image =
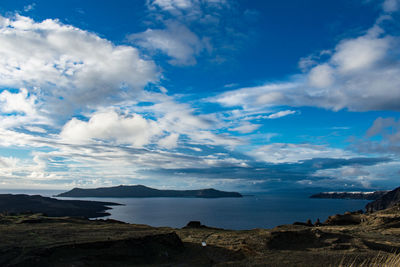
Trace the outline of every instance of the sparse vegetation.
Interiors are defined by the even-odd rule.
[[[207,227],[198,222],[182,229],[174,229],[166,227],[158,228],[142,225],[127,224],[111,220],[92,220],[64,217],[48,217],[38,214],[0,215],[0,266],[119,266],[145,265],[149,266],[170,265],[193,266],[341,266],[399,266],[400,256],[396,253],[400,251],[400,213],[396,206],[392,208],[370,214],[348,213],[356,219],[347,225],[348,216],[337,216],[319,225],[285,225],[270,229],[257,229],[242,231],[227,230]],[[204,241],[207,245],[201,246]]]
[[[344,257],[341,262],[340,261],[339,267],[375,267],[379,266],[392,267],[396,267],[400,266],[400,254],[394,253],[387,254],[383,253],[378,253],[378,255],[374,256],[375,257],[365,259],[361,261],[356,258],[351,259],[353,258],[348,257],[348,258]]]

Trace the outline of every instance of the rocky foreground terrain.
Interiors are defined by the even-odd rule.
[[[163,228],[156,228],[144,225],[127,224],[112,220],[93,220],[65,217],[46,217],[38,214],[6,216],[0,216],[0,266],[130,266],[134,265],[147,266],[339,266],[348,266],[382,258],[400,250],[400,206],[396,205],[391,208],[369,214],[353,213],[331,216],[326,222],[315,225],[304,223],[280,226],[272,229],[257,229],[242,231],[225,230],[206,227],[197,222],[193,222],[183,229]]]
[[[101,216],[107,206],[117,203],[66,201],[60,201],[39,196],[11,195],[3,195],[3,210],[7,211],[0,214],[0,266],[152,266],[342,266],[400,266],[400,190],[400,186],[365,206],[368,213],[361,211],[330,216],[325,222],[296,222],[290,225],[284,225],[269,229],[256,229],[241,231],[218,229],[205,226],[198,222],[191,222],[181,230],[166,227],[158,228],[145,225],[128,224],[113,220],[92,220],[75,217],[57,217],[59,211],[76,217],[79,212],[88,211],[94,212],[95,217]],[[41,214],[20,214],[27,209],[31,211],[46,209],[48,217]]]

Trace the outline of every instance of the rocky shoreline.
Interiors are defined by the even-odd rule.
[[[214,228],[203,225],[198,221],[189,222],[187,226],[179,229],[130,224],[112,220],[92,220],[74,217],[49,217],[42,214],[0,214],[0,221],[0,266],[159,266],[312,266],[340,266],[377,265],[394,266],[381,261],[394,258],[398,263],[396,253],[400,251],[400,203],[398,199],[400,187],[388,193],[371,206],[384,209],[371,212],[359,211],[333,215],[323,222],[297,222],[292,224],[278,226],[272,229],[230,230]]]
[[[0,235],[2,239],[0,246],[0,266],[150,266],[324,266],[356,266],[364,262],[372,261],[379,254],[381,258],[392,256],[394,252],[400,251],[400,206],[396,205],[390,208],[372,213],[349,213],[331,216],[328,220],[320,224],[304,225],[295,224],[278,226],[272,229],[257,229],[238,231],[207,227],[199,222],[192,222],[182,229],[122,223],[114,220],[90,220],[81,218],[59,217],[49,217],[37,214],[26,215],[0,215]]]

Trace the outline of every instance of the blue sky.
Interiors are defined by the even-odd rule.
[[[292,1],[189,0],[97,1],[5,1],[0,2],[0,187],[62,189],[130,184],[141,184],[162,188],[197,188],[212,187],[225,190],[262,191],[289,189],[370,190],[397,187],[400,174],[400,0]]]

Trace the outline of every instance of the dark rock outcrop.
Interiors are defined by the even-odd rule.
[[[187,228],[200,228],[204,227],[201,223],[200,221],[191,221],[184,227]]]
[[[119,240],[112,240],[92,242],[55,246],[34,252],[28,257],[16,266],[55,266],[54,263],[58,266],[121,266],[133,266],[166,263],[173,261],[176,257],[184,252],[184,247],[183,243],[176,233],[171,233],[150,235],[137,238],[130,238]]]
[[[61,216],[70,216],[92,218],[106,216],[110,214],[105,211],[111,208],[108,206],[120,205],[120,204],[108,202],[87,201],[75,200],[60,200],[52,198],[39,196],[40,195],[29,195],[19,194],[15,195],[11,194],[0,194],[0,213],[9,214],[34,213],[42,213],[52,217]]]
[[[362,220],[361,215],[362,217],[362,213],[358,212],[347,212],[344,214],[338,214],[331,216],[329,216],[327,220],[322,224],[324,225],[355,225],[360,224]]]
[[[386,209],[394,206],[399,203],[400,203],[400,187],[386,193],[379,198],[372,202],[367,204],[366,207],[367,212],[374,212],[380,210]]]
[[[182,228],[185,229],[211,229],[220,230],[220,228],[216,228],[207,226],[200,223],[202,222],[198,221],[191,221],[184,227]]]
[[[294,222],[293,225],[307,226],[312,227],[314,226],[311,220],[312,219],[308,219],[305,223],[303,222]]]
[[[186,197],[209,198],[238,197],[242,197],[241,193],[233,192],[229,192],[221,191],[214,189],[186,190],[160,190],[148,187],[142,185],[126,186],[121,185],[116,187],[110,187],[90,189],[75,188],[67,192],[57,195],[57,197],[139,197]]]
[[[274,250],[305,250],[311,248],[320,248],[325,247],[334,246],[341,243],[345,243],[349,242],[352,238],[351,236],[343,234],[336,234],[324,232],[317,229],[308,228],[310,229],[275,231],[271,232],[270,236],[266,239],[266,248]]]

